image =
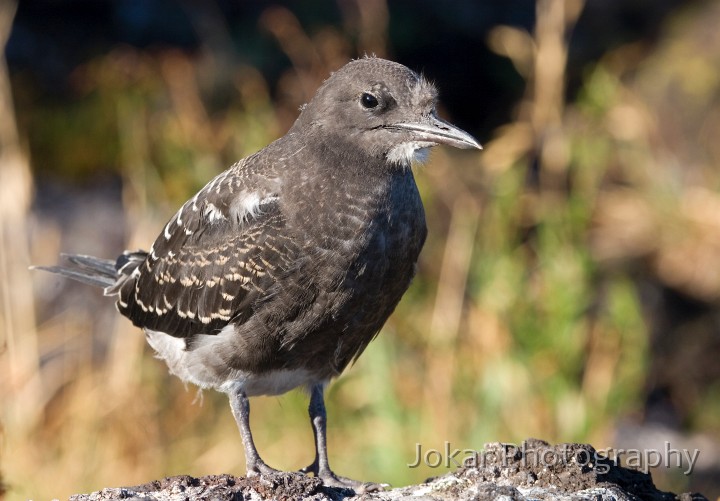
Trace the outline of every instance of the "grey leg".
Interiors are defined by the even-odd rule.
[[[333,475],[330,469],[327,452],[326,427],[327,415],[324,400],[324,388],[321,383],[312,387],[309,406],[308,410],[315,440],[316,456],[313,464],[304,469],[318,476],[322,474],[328,474]]]
[[[317,477],[321,479],[326,486],[349,488],[354,490],[358,493],[369,492],[383,490],[383,486],[379,484],[361,482],[338,476],[330,469],[327,451],[326,426],[327,416],[324,400],[324,384],[317,384],[312,387],[309,408],[309,414],[314,434],[316,450],[316,455],[313,463],[300,471],[304,473],[312,473]]]
[[[238,426],[245,451],[247,475],[252,475],[277,473],[278,471],[266,465],[259,455],[255,446],[252,436],[249,424],[250,409],[249,404],[249,399],[243,391],[238,390],[229,393],[230,404],[233,414]]]

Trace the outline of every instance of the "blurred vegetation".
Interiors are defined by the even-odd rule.
[[[659,425],[701,444],[705,470],[717,472],[720,429],[720,309],[720,106],[718,4],[696,2],[666,10],[651,40],[624,36],[580,65],[572,42],[588,37],[581,29],[597,19],[598,2],[539,0],[533,12],[528,2],[517,2],[528,25],[484,22],[482,42],[495,56],[466,55],[462,65],[451,55],[429,77],[448,73],[476,88],[473,96],[451,81],[446,106],[469,124],[468,108],[497,120],[472,122],[486,150],[476,155],[438,149],[416,177],[426,204],[430,234],[415,282],[382,333],[355,366],[331,386],[328,399],[331,462],[338,473],[398,485],[415,483],[442,471],[407,467],[419,442],[426,448],[480,448],[488,441],[517,442],[532,435],[551,441],[589,441],[597,447],[629,447],[616,439],[624,422]],[[94,291],[26,270],[30,263],[55,263],[58,252],[85,252],[110,256],[125,248],[147,248],[175,208],[221,169],[282,135],[327,73],[365,52],[393,58],[406,47],[427,11],[377,0],[337,2],[337,18],[316,9],[256,3],[256,26],[244,21],[263,41],[243,61],[234,56],[234,43],[254,38],[217,22],[221,12],[202,11],[194,28],[206,41],[191,51],[178,41],[152,46],[128,42],[105,46],[71,68],[63,92],[45,89],[29,70],[0,74],[0,238],[2,444],[0,466],[10,498],[51,498],[112,486],[136,484],[171,474],[243,473],[242,446],[224,395],[184,388],[149,351],[141,334]],[[306,395],[295,392],[282,397],[253,399],[253,429],[261,454],[272,466],[296,470],[313,457]],[[451,8],[436,20],[454,27],[462,37],[492,8],[479,1],[470,14]],[[496,100],[475,77],[485,72],[511,88]],[[657,482],[665,488],[688,489],[688,478],[670,476]],[[13,10],[4,2],[0,17],[4,42]],[[269,36],[279,52],[270,63],[259,62],[270,50]],[[20,131],[18,138],[10,98],[10,82]],[[425,49],[435,38],[415,41]]]

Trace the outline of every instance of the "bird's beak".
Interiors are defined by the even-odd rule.
[[[410,132],[415,140],[419,142],[426,142],[447,145],[463,149],[482,149],[482,147],[471,135],[457,127],[438,117],[434,114],[430,114],[427,119],[420,122],[408,122],[392,124],[387,128]]]

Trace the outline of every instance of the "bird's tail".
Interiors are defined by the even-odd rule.
[[[57,274],[94,286],[105,288],[113,286],[119,278],[118,263],[114,260],[103,259],[85,255],[74,255],[62,254],[71,264],[71,266],[32,266],[31,269],[37,269]]]

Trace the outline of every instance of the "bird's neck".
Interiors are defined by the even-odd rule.
[[[315,235],[337,232],[338,220],[349,226],[354,224],[363,225],[368,224],[390,208],[394,199],[392,193],[401,185],[414,185],[411,170],[388,164],[383,159],[363,155],[357,151],[350,151],[328,145],[326,141],[318,141],[298,135],[289,137],[289,141],[281,147],[284,151],[293,152],[285,166],[286,188],[283,195],[291,208],[295,227],[307,229]]]
[[[297,161],[289,167],[300,177],[308,176],[314,179],[327,180],[334,180],[344,185],[349,185],[353,183],[374,184],[384,184],[399,174],[403,174],[408,171],[410,166],[409,162],[403,163],[389,162],[384,154],[371,154],[360,148],[347,138],[330,132],[324,134],[322,129],[315,129],[309,128],[294,132],[294,127],[283,139],[283,150],[296,152]]]

